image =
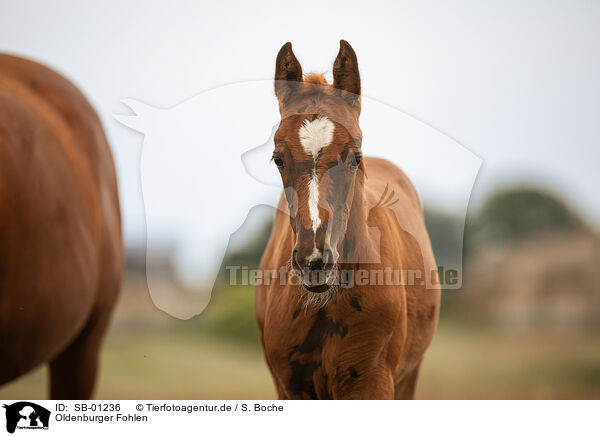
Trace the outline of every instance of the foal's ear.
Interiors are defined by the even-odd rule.
[[[293,52],[291,43],[288,42],[282,46],[277,56],[275,76],[275,94],[281,104],[285,102],[290,96],[297,84],[296,82],[302,82],[302,69],[300,64]]]
[[[334,87],[343,91],[342,96],[352,104],[360,104],[359,100],[361,88],[360,78],[357,59],[355,52],[348,42],[340,40],[340,49],[333,66]]]

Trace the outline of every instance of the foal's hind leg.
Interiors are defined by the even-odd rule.
[[[415,391],[421,364],[420,362],[416,367],[403,378],[395,387],[395,399],[400,400],[409,400],[414,399]]]
[[[70,345],[50,362],[50,398],[54,400],[63,399],[87,399],[91,398],[95,384],[98,367],[99,354],[103,337],[106,331],[110,315],[110,307],[94,311],[91,315],[83,329]]]

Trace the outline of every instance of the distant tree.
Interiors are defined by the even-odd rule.
[[[426,205],[424,209],[425,222],[430,238],[437,264],[449,268],[460,265],[460,256],[462,256],[463,221],[456,215],[432,208]]]
[[[583,227],[583,222],[576,212],[555,195],[538,189],[527,187],[521,187],[504,190],[493,194],[486,202],[467,228],[465,234],[468,250],[475,249],[499,243],[508,243],[553,232],[569,230]]]

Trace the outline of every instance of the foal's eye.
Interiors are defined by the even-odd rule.
[[[360,164],[362,158],[362,154],[359,152],[357,152],[352,155],[350,160],[349,165],[352,170],[356,170]]]
[[[272,159],[273,161],[279,169],[282,169],[284,165],[284,163],[282,159],[279,155],[273,155]]]

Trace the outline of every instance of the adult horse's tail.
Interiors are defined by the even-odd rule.
[[[119,290],[123,265],[123,254],[119,203],[116,176],[112,157],[98,116],[81,92],[65,78],[40,64],[12,56],[0,54],[0,355],[0,384],[12,380],[43,362],[50,363],[51,393],[52,398],[87,398],[91,396],[96,376],[99,349]]]

